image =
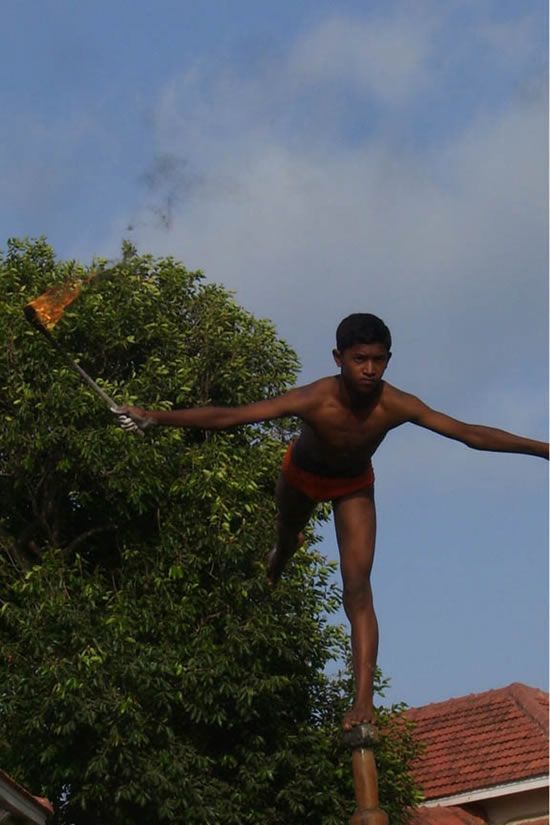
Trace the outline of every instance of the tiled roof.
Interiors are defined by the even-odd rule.
[[[425,744],[425,752],[416,762],[413,772],[427,799],[436,799],[508,783],[548,775],[548,693],[516,682],[507,687],[445,701],[406,711],[406,716],[416,723],[415,736]]]
[[[407,825],[487,825],[486,820],[469,813],[462,808],[458,807],[447,807],[437,806],[431,807],[421,806],[413,812]]]
[[[8,774],[4,771],[0,769],[0,779],[17,791],[25,798],[33,803],[45,813],[50,814],[54,812],[52,804],[45,798],[32,795],[28,790],[17,782]]]

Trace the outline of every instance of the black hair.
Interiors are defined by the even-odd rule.
[[[356,313],[348,316],[342,320],[338,326],[336,333],[336,341],[337,351],[342,352],[355,344],[362,343],[362,344],[381,343],[385,346],[389,354],[392,342],[390,330],[381,319],[374,315],[366,313]]]

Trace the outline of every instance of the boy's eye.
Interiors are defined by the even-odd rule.
[[[377,364],[382,364],[385,360],[384,356],[379,355],[377,356],[369,356],[371,357],[357,355],[353,357],[353,362],[358,364],[363,363],[368,360],[369,360]]]

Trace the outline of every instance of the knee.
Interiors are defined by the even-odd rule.
[[[292,517],[287,515],[283,516],[279,514],[277,522],[279,533],[288,534],[294,534],[298,535],[304,528],[305,524],[305,520],[296,516]]]
[[[354,576],[345,576],[343,583],[343,596],[344,606],[346,610],[364,608],[373,608],[373,599],[369,573],[359,573]]]

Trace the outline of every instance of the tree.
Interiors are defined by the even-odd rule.
[[[314,532],[275,592],[265,582],[265,556],[274,539],[273,487],[285,440],[295,432],[293,421],[271,422],[218,433],[160,428],[140,439],[115,427],[108,411],[63,360],[24,320],[23,305],[53,284],[90,274],[79,263],[58,261],[47,242],[11,240],[0,263],[3,326],[0,353],[0,492],[3,505],[0,521],[0,764],[22,782],[48,796],[56,806],[56,823],[126,825],[141,822],[184,822],[188,825],[296,825],[310,822],[341,825],[353,807],[349,760],[340,743],[339,717],[348,698],[345,678],[327,678],[326,665],[345,656],[347,641],[342,630],[327,621],[340,602],[330,567],[317,552]],[[295,355],[270,325],[240,308],[228,292],[170,258],[154,259],[125,244],[119,263],[95,262],[96,277],[87,283],[54,332],[113,398],[160,408],[205,404],[236,405],[281,392],[294,382],[298,365]],[[406,769],[415,751],[408,728],[395,724],[389,711],[380,764],[389,766],[381,789],[394,823],[416,796]]]

